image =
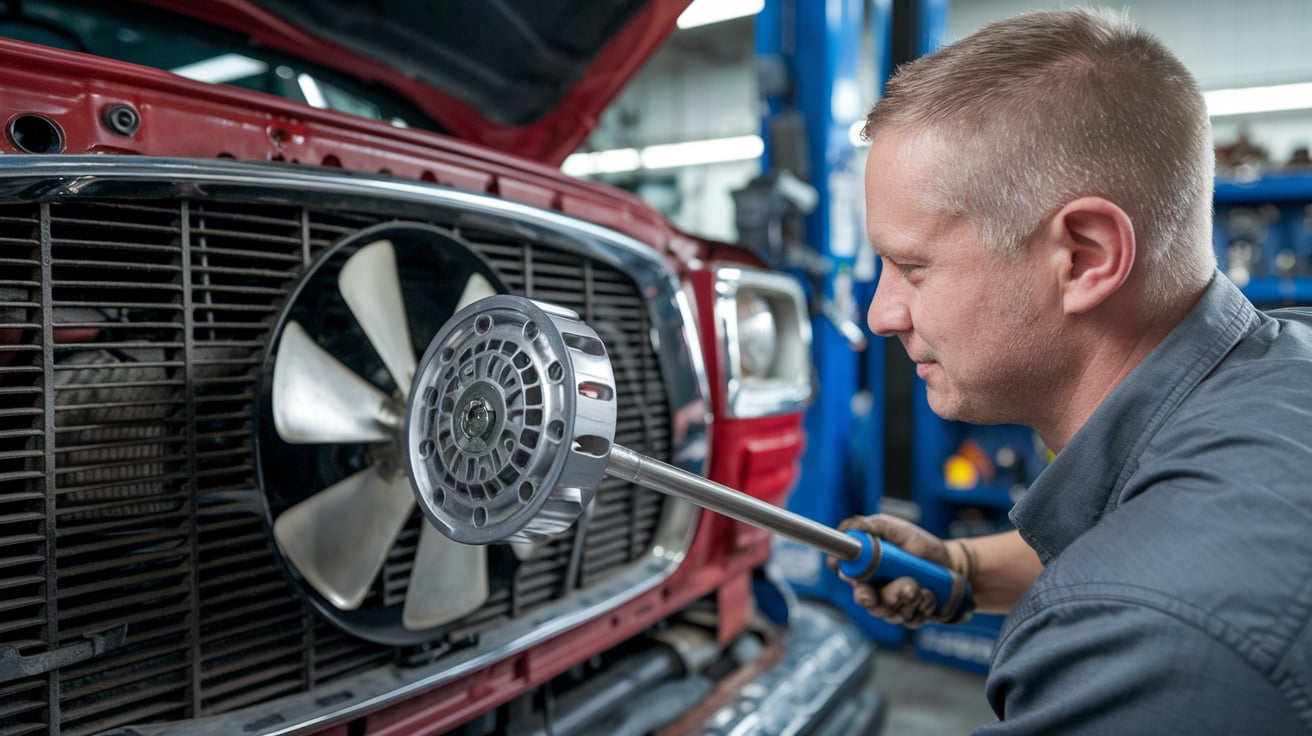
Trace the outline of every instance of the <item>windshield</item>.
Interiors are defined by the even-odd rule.
[[[309,62],[256,45],[242,35],[163,12],[126,3],[86,3],[73,0],[0,0],[0,36],[162,69],[199,81],[229,85],[294,100],[317,108],[328,109],[391,123],[442,132],[442,128],[402,97],[385,88],[353,80]]]

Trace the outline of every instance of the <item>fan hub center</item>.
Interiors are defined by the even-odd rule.
[[[496,441],[505,423],[505,400],[501,395],[501,389],[487,381],[478,381],[469,387],[460,397],[451,416],[453,434],[456,444],[465,452],[479,454],[485,453]]]
[[[476,397],[466,404],[460,425],[467,438],[479,438],[485,440],[489,437],[491,427],[495,420],[496,415],[489,403],[480,397]]]

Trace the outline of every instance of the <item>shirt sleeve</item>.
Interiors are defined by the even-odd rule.
[[[1192,736],[1199,733],[1298,734],[1305,728],[1281,694],[1248,661],[1204,631],[1152,606],[1099,591],[1086,597],[1068,589],[1068,600],[1046,606],[1031,616],[1008,627],[996,650],[987,685],[988,700],[1002,721],[976,730],[976,736],[1011,736],[1049,734],[1071,736],[1142,734]]]

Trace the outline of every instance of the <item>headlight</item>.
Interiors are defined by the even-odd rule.
[[[778,352],[778,339],[774,316],[767,301],[751,291],[739,293],[737,300],[738,322],[738,339],[742,378],[761,378],[770,377],[774,369]]]
[[[790,277],[773,272],[741,268],[722,268],[716,271],[716,315],[724,342],[727,409],[730,417],[745,418],[788,413],[802,410],[811,395],[810,327],[800,285]]]

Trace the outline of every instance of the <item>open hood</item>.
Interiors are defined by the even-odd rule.
[[[690,0],[306,0],[140,0],[146,3],[240,32],[259,44],[305,58],[366,82],[382,84],[406,97],[453,135],[557,166],[595,127],[598,115],[668,36]]]

